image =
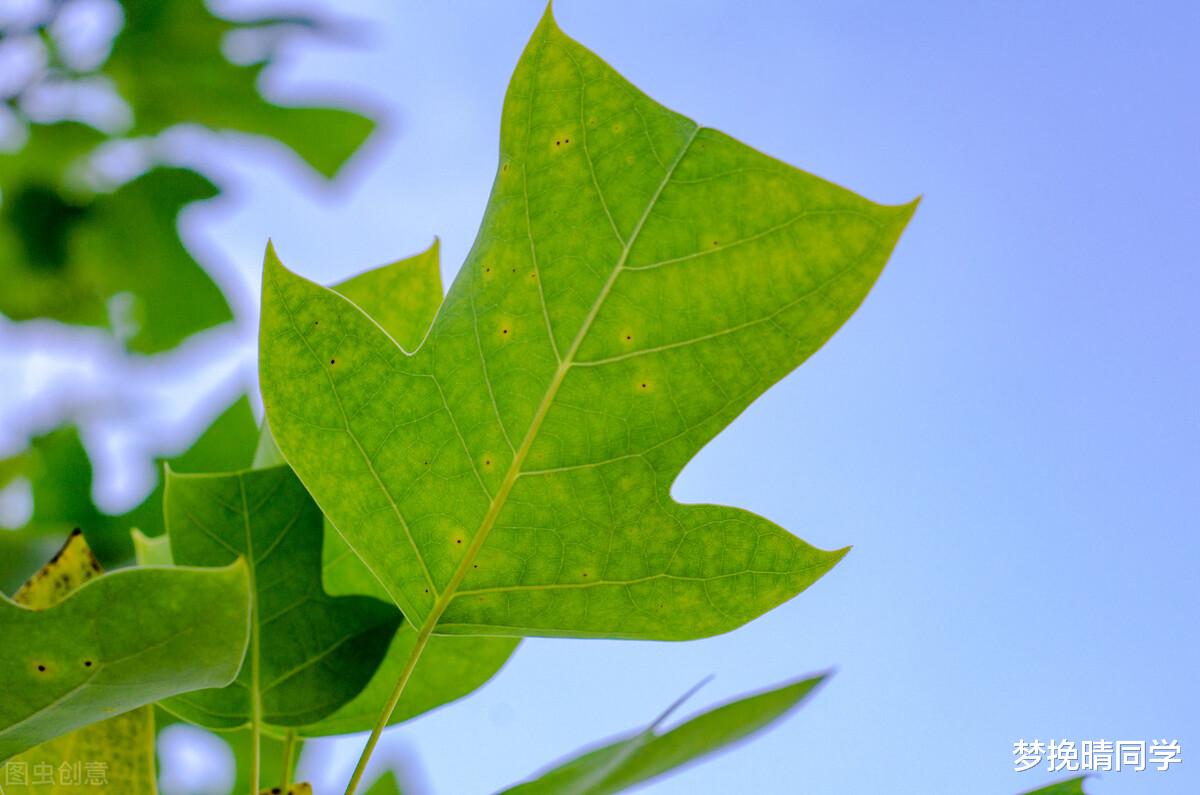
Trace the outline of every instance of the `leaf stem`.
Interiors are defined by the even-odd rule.
[[[259,788],[261,761],[261,720],[256,706],[253,711],[251,745],[251,757],[249,778],[251,791],[251,795],[258,795]]]
[[[354,795],[365,773],[367,765],[382,732],[387,725],[443,611],[435,609],[425,621],[420,629],[414,646],[394,689],[381,713],[355,768],[344,795]]]
[[[239,485],[242,504],[246,544],[247,568],[251,598],[250,670],[251,676],[251,750],[250,779],[251,795],[258,795],[260,784],[261,757],[262,707],[260,672],[261,667],[259,609],[253,539],[249,518],[250,512],[244,479],[239,477]]]
[[[296,741],[296,734],[294,730],[289,730],[286,735],[284,746],[282,782],[282,789],[286,791],[290,786],[293,767]]]

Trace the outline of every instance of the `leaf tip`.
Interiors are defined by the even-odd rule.
[[[544,11],[538,25],[538,32],[545,34],[553,32],[561,32],[554,15],[553,8],[553,0],[548,0]]]
[[[267,271],[284,267],[278,255],[272,239],[268,238],[266,245],[264,256],[264,270]]]
[[[904,217],[905,222],[912,218],[924,198],[924,194],[918,194],[915,198],[908,202],[899,206],[900,209]]]

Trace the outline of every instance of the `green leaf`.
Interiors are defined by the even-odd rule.
[[[1048,786],[1025,792],[1024,795],[1085,795],[1084,784],[1088,776],[1081,776],[1079,777],[1055,783]]]
[[[81,289],[90,289],[97,312],[102,309],[107,322],[115,300],[128,295],[126,308],[117,307],[118,323],[130,322],[134,333],[125,340],[131,352],[152,353],[172,349],[193,333],[232,319],[232,314],[220,290],[179,239],[178,214],[188,205],[217,196],[217,187],[196,172],[186,169],[156,168],[108,193],[99,195],[88,207],[86,222],[80,222],[69,242],[69,273]],[[40,311],[70,322],[88,322],[71,316],[69,307],[61,314]]]
[[[0,486],[17,476],[28,478],[32,486],[34,509],[31,519],[24,527],[12,532],[0,532],[0,583],[7,589],[20,582],[21,573],[30,567],[24,552],[36,540],[52,536],[59,537],[77,527],[85,529],[90,544],[103,566],[115,566],[127,562],[134,554],[128,529],[136,526],[148,536],[158,536],[164,532],[162,483],[137,507],[122,515],[105,514],[92,503],[92,467],[75,427],[65,426],[34,440],[29,450],[17,457],[0,463]],[[241,468],[250,460],[257,430],[248,399],[242,397],[223,412],[185,452],[164,462],[181,469],[219,471]]]
[[[169,536],[148,537],[135,528],[131,532],[137,564],[141,566],[169,566],[174,565]]]
[[[365,272],[334,287],[368,313],[400,345],[415,349],[429,328],[442,300],[437,241],[426,252]],[[415,673],[404,701],[389,719],[392,726],[473,692],[495,675],[515,650],[518,641],[506,638],[461,638],[441,637],[432,639],[425,651],[426,663]],[[414,648],[417,631],[407,622],[397,631],[385,659],[366,688],[349,703],[330,716],[302,729],[307,736],[346,734],[370,729]],[[325,523],[322,582],[329,595],[363,594],[391,601],[373,574],[366,568],[332,525]],[[269,431],[264,425],[257,457],[263,461],[280,460]]]
[[[679,704],[675,705],[645,729],[583,753],[524,783],[505,791],[511,795],[604,795],[619,792],[657,777],[717,752],[761,730],[780,719],[810,694],[826,677],[820,676],[801,680],[754,695],[742,698],[700,714],[668,732],[659,734],[657,728]]]
[[[670,486],[689,459],[760,394],[815,352],[857,308],[877,277],[914,207],[883,207],[784,164],[655,104],[589,51],[562,34],[547,14],[517,67],[502,116],[500,169],[479,237],[422,346],[410,356],[350,300],[288,272],[268,250],[264,280],[260,374],[270,426],[281,451],[338,530],[412,622],[440,634],[531,635],[685,640],[729,631],[794,596],[831,568],[844,553],[819,551],[763,518],[731,507],[677,504]]]
[[[407,350],[416,350],[429,330],[443,299],[443,290],[440,273],[439,244],[437,239],[425,252],[359,274],[336,285],[333,289],[353,302],[383,329],[396,344]],[[323,550],[324,584],[330,594],[365,594],[388,600],[388,594],[334,528],[327,523]],[[263,440],[270,440],[270,445],[279,461],[283,460],[264,423]],[[267,443],[260,439],[260,450]]]
[[[365,795],[404,795],[396,778],[395,773],[391,771],[387,771],[375,781],[367,791]]]
[[[321,23],[301,17],[277,20],[267,19],[238,23],[211,15],[205,4],[196,0],[123,0],[124,26],[102,71],[113,79],[121,96],[130,104],[134,114],[133,135],[153,134],[178,123],[195,123],[219,130],[227,129],[271,137],[287,145],[325,176],[330,178],[367,138],[374,125],[370,119],[345,110],[323,107],[288,107],[267,102],[258,91],[259,76],[271,59],[248,65],[231,64],[221,53],[222,42],[229,33],[281,23],[279,29],[303,27],[320,32]]]
[[[71,323],[119,329],[130,349],[144,354],[167,350],[195,332],[233,317],[220,290],[179,240],[176,218],[186,205],[216,196],[217,188],[193,170],[157,167],[107,193],[94,193],[75,185],[70,176],[83,155],[104,138],[83,125],[65,123],[34,127],[26,147],[12,154],[0,154],[0,190],[5,198],[0,207],[0,278],[7,286],[0,294],[0,312],[17,321],[44,316]]]
[[[322,515],[288,467],[223,474],[183,475],[168,471],[165,504],[172,556],[177,564],[217,567],[243,556],[249,564],[253,606],[248,660],[236,682],[222,689],[193,692],[163,702],[163,706],[190,721],[211,728],[226,729],[258,724],[281,727],[300,727],[327,716],[358,694],[374,674],[402,618],[391,605],[363,597],[329,597],[320,589]]]
[[[154,710],[148,705],[82,728],[32,748],[9,761],[6,765],[18,766],[27,772],[49,769],[53,771],[52,784],[38,784],[32,776],[20,783],[14,783],[12,776],[6,775],[6,795],[29,793],[45,795],[77,791],[81,785],[97,786],[101,784],[127,795],[154,795],[156,788]],[[84,583],[99,576],[101,569],[81,534],[73,534],[59,554],[13,596],[16,603],[34,610],[48,609]]]
[[[242,560],[222,569],[166,568],[130,569],[107,574],[87,582],[48,609],[34,611],[0,596],[0,681],[5,682],[6,696],[0,703],[0,760],[90,723],[193,689],[224,686],[233,680],[240,668],[249,632],[247,566]]]

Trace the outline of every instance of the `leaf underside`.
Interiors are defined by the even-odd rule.
[[[402,345],[415,348],[428,329],[442,299],[437,241],[427,251],[365,272],[337,285],[336,290],[352,299]],[[425,651],[426,662],[412,678],[403,703],[391,714],[390,725],[403,722],[473,692],[496,674],[513,652],[518,641],[507,638],[446,638],[434,638]],[[364,689],[335,712],[297,730],[306,737],[352,733],[370,729],[378,717],[379,705],[386,701],[416,643],[416,629],[406,621],[396,632],[385,657]],[[329,596],[362,594],[391,602],[387,594],[332,525],[325,523],[322,551],[322,583]],[[264,425],[255,459],[256,467],[283,463],[268,428]]]
[[[878,275],[914,207],[883,207],[784,164],[659,106],[558,29],[547,14],[518,65],[504,106],[499,172],[478,238],[423,344],[410,354],[347,298],[293,275],[268,251],[264,281],[260,367],[267,414],[279,448],[342,536],[413,624],[436,623],[437,634],[530,635],[685,640],[729,631],[788,599],[818,579],[845,553],[819,551],[762,517],[731,507],[677,504],[670,486],[688,460],[760,394],[816,351],[857,308]]]
[[[75,581],[61,585],[62,575],[55,575],[54,583],[65,597],[46,609],[32,610],[0,596],[0,681],[5,682],[6,697],[0,701],[0,760],[75,729],[188,690],[229,684],[240,669],[248,635],[248,584],[245,564],[240,561],[222,569],[135,569],[106,574],[75,587]]]
[[[162,702],[165,708],[199,725],[222,730],[251,724],[254,700],[261,702],[262,723],[269,726],[300,727],[330,715],[362,690],[379,664],[402,618],[392,605],[365,597],[330,597],[323,592],[320,581],[323,517],[288,467],[282,466],[227,474],[189,475],[168,472],[165,505],[172,558],[180,565],[222,566],[244,555],[249,565],[256,604],[252,612],[250,654],[237,680],[224,689],[191,692]]]

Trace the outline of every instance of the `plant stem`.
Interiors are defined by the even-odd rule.
[[[294,730],[289,730],[286,735],[284,747],[282,789],[287,790],[291,783],[291,778],[294,761],[294,756],[296,740],[296,735]]]

